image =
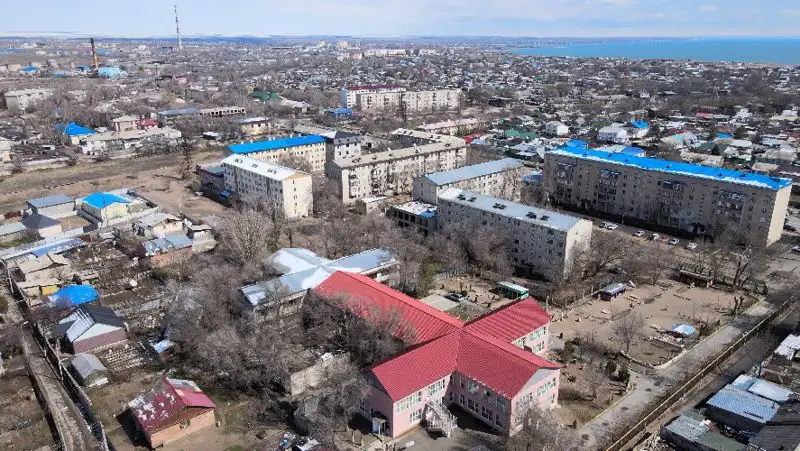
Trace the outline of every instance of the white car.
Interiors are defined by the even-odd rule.
[[[795,246],[790,249],[792,253],[800,253],[800,246]]]
[[[661,239],[660,235],[656,233],[652,233],[654,234],[650,235],[649,240],[653,241],[657,241]]]
[[[693,242],[690,242],[686,244],[685,248],[689,250],[695,250],[698,246],[697,244]]]
[[[637,237],[641,237],[645,235],[646,232],[643,230],[639,230],[635,232],[634,231],[633,236]]]
[[[680,240],[676,238],[673,238],[668,241],[668,245],[675,245],[679,244]]]
[[[607,223],[605,227],[606,229],[611,230],[616,230],[618,227],[618,225],[613,223]]]

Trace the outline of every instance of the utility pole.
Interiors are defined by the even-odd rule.
[[[177,5],[174,5],[174,10],[176,27],[177,41],[177,48],[180,53],[182,50],[182,40],[180,30],[178,14],[177,9]]]

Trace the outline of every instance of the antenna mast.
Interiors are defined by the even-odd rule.
[[[182,51],[182,41],[180,31],[179,21],[177,9],[177,5],[174,5],[175,21],[176,25],[177,41],[177,47],[178,51]]]

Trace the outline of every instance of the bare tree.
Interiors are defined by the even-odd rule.
[[[510,451],[575,451],[581,449],[582,443],[573,431],[568,430],[560,424],[551,412],[543,410],[535,406],[531,406],[525,411],[520,413],[521,417],[520,423],[522,427],[520,431],[506,440],[506,448]]]
[[[227,256],[241,265],[245,265],[259,262],[267,255],[277,250],[278,240],[281,230],[274,220],[271,211],[260,208],[247,206],[240,211],[232,214],[223,224],[221,228],[221,240],[222,248]]]
[[[642,333],[641,329],[646,325],[644,319],[639,312],[629,311],[628,313],[624,313],[621,317],[615,320],[613,328],[614,332],[620,339],[625,347],[624,351],[628,353],[632,344],[641,337]]]

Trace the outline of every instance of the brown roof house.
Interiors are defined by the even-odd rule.
[[[183,438],[197,431],[213,425],[215,421],[214,411],[215,405],[193,381],[167,378],[165,377],[157,382],[151,390],[137,397],[128,404],[137,427],[137,431],[145,436],[148,444],[151,448],[156,448]]]
[[[62,341],[66,349],[76,354],[94,351],[109,347],[127,341],[127,325],[116,314],[112,309],[92,304],[82,304],[71,311],[69,315],[60,320],[58,324],[54,326],[51,332],[52,338]]]

